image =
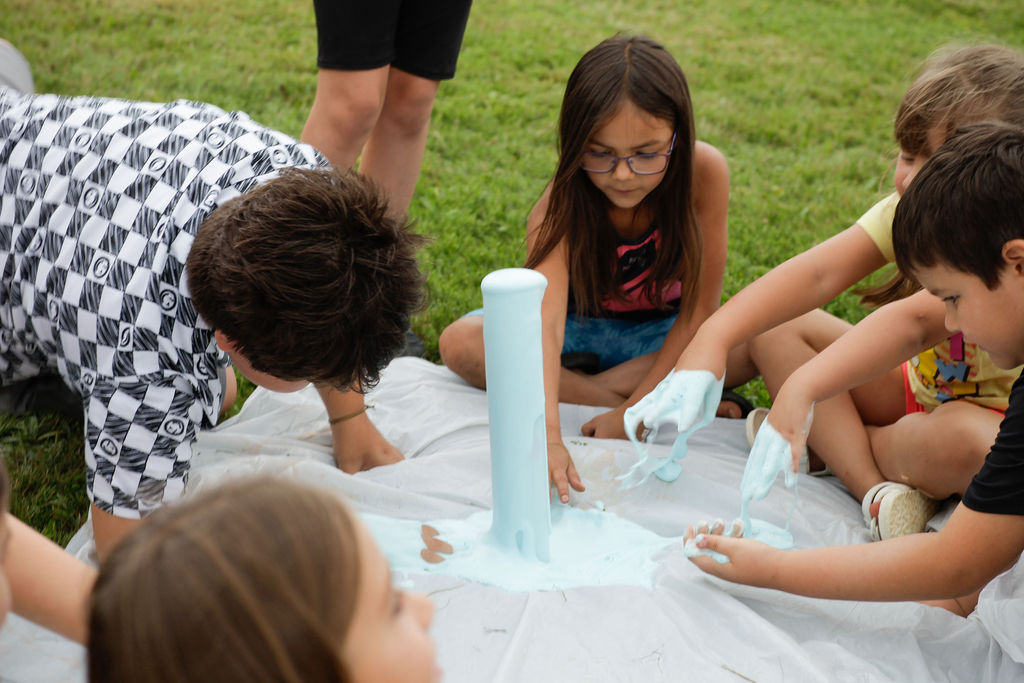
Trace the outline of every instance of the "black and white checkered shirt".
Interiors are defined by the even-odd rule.
[[[244,114],[188,101],[160,104],[85,97],[32,96],[0,88],[0,384],[54,371],[84,400],[87,477],[90,499],[101,509],[123,517],[138,517],[182,495],[197,429],[215,424],[223,397],[217,371],[227,363],[208,325],[198,317],[188,293],[184,264],[200,224],[212,210],[287,166],[318,166],[327,163],[313,148],[255,123]]]

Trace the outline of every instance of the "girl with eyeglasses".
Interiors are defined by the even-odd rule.
[[[584,54],[566,85],[560,118],[560,158],[552,180],[528,218],[526,266],[542,273],[549,280],[542,306],[547,441],[550,478],[563,502],[569,502],[569,488],[585,489],[561,436],[558,401],[611,408],[583,426],[584,435],[624,439],[623,418],[626,408],[653,389],[668,372],[699,326],[720,304],[727,245],[728,168],[724,156],[713,146],[695,139],[692,105],[685,76],[667,49],[646,37],[614,36]],[[450,324],[438,340],[442,359],[452,370],[475,386],[484,387],[483,324],[478,310]],[[742,383],[754,373],[739,362],[728,371],[727,386]],[[721,408],[740,418],[747,401],[734,394]]]

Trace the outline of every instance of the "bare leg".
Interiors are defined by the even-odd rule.
[[[486,388],[482,316],[467,316],[454,321],[442,333],[439,339],[439,349],[442,360],[451,370],[477,388]],[[559,400],[563,402],[611,407],[620,405],[626,396],[604,386],[590,376],[577,372],[563,369],[560,376]]]
[[[592,381],[607,389],[623,397],[628,397],[635,390],[650,371],[656,357],[656,353],[650,353],[632,359],[591,376]]]
[[[335,167],[341,169],[354,168],[359,155],[375,127],[385,102],[390,66],[377,69],[361,71],[347,71],[321,68],[318,73],[317,88],[314,102],[302,133],[302,140],[312,145],[322,152]]]
[[[392,67],[389,71],[383,108],[365,145],[360,163],[360,171],[377,182],[389,198],[391,210],[395,213],[405,213],[408,209],[415,188],[424,154],[432,109],[440,82],[413,75]]]
[[[743,343],[731,349],[728,355],[725,377],[725,387],[736,387],[744,384],[758,376],[760,372],[752,357],[748,343]]]
[[[903,382],[901,369],[895,369],[850,392],[845,392],[815,405],[814,420],[807,444],[828,465],[859,501],[872,486],[885,480],[874,459],[866,424],[879,425],[892,424],[904,414]],[[762,373],[771,396],[775,396],[790,374],[851,328],[849,324],[820,310],[816,310],[758,336],[749,343],[751,356]]]
[[[650,370],[656,354],[650,353],[630,360],[595,375],[563,370],[560,379],[559,401],[584,405],[617,407],[633,392]],[[442,361],[452,371],[475,387],[486,388],[483,337],[483,316],[467,316],[454,321],[445,328],[439,338],[439,350]],[[726,377],[727,385],[736,377],[737,381],[730,385],[744,382],[755,376],[756,370],[746,346],[742,345],[730,352]],[[739,407],[731,402],[723,402],[718,414],[725,416],[739,417]]]
[[[449,324],[442,332],[438,341],[439,352],[443,363],[453,372],[472,385],[481,389],[485,388],[485,372],[483,330],[483,317],[478,315],[461,317]]]
[[[963,400],[958,400],[941,405],[931,412],[908,414],[890,426],[868,429],[875,459],[882,473],[888,480],[905,483],[939,500],[954,494],[963,494],[973,477],[980,469],[995,439],[1002,417],[995,412]]]
[[[618,403],[608,403],[612,398],[612,394],[606,394],[593,387],[588,389],[581,385],[581,390],[589,392],[598,402],[584,403],[590,405],[604,405],[615,407],[631,395],[650,372],[657,354],[653,352],[632,359],[591,376],[583,376],[604,389],[620,397]],[[748,352],[747,345],[743,344],[733,349],[728,356],[725,387],[737,386],[748,381],[757,375],[757,370]],[[727,400],[722,402],[717,412],[719,417],[741,418],[741,407],[733,402]]]
[[[628,395],[623,395],[607,388],[594,380],[594,377],[578,371],[563,369],[560,374],[559,387],[559,402],[608,407],[614,408],[621,405]]]

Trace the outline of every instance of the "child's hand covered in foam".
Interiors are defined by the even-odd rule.
[[[711,372],[704,370],[682,370],[672,372],[649,393],[625,412],[624,423],[625,432],[637,450],[643,457],[624,478],[639,484],[653,471],[665,481],[675,480],[680,470],[678,461],[685,457],[687,439],[692,432],[708,424],[714,419],[722,394],[724,378],[718,379]],[[650,458],[649,449],[643,441],[654,438],[660,426],[673,422],[679,432],[668,458]]]
[[[723,526],[719,521],[709,529],[707,523],[701,523],[697,529],[688,525],[684,539],[684,554],[704,572],[731,581],[753,585],[766,585],[777,558],[782,551],[755,540],[744,538],[742,527],[737,520],[728,531],[723,532]]]
[[[741,497],[744,502],[763,499],[767,495],[779,472],[785,472],[785,486],[792,488],[796,482],[796,475],[799,456],[792,444],[779,434],[769,422],[770,414],[760,427],[750,452],[741,482]]]
[[[792,396],[784,386],[772,406],[771,410],[758,432],[751,453],[763,454],[766,449],[779,449],[787,445],[792,462],[792,472],[798,472],[801,456],[805,449],[808,435],[813,419],[813,402]],[[761,432],[767,432],[762,440]]]

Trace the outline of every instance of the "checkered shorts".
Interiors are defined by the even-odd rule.
[[[199,318],[188,295],[184,264],[199,226],[212,210],[287,166],[318,166],[327,163],[310,147],[252,122],[244,113],[228,113],[210,105],[181,101],[163,104],[97,98],[24,95],[0,88],[0,384],[55,371],[82,399],[85,416],[87,480],[90,499],[101,509],[122,517],[137,517],[182,494],[197,430],[215,423],[223,395],[217,372],[227,362],[207,324]]]

